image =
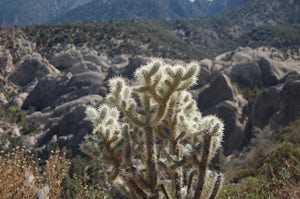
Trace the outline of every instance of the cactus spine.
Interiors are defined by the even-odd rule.
[[[221,186],[223,175],[209,170],[209,164],[221,144],[224,126],[221,120],[214,116],[202,116],[196,104],[188,90],[196,81],[199,70],[197,65],[192,63],[184,67],[180,65],[171,66],[159,60],[154,60],[136,71],[134,83],[130,85],[121,77],[114,78],[109,81],[110,91],[105,103],[98,108],[88,106],[86,112],[94,127],[93,133],[87,136],[81,147],[83,151],[101,163],[107,176],[107,180],[115,185],[123,194],[132,198],[175,199],[190,199],[215,198]]]

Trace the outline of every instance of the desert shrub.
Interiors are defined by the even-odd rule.
[[[288,142],[283,142],[273,149],[269,155],[266,159],[263,166],[261,167],[262,172],[266,172],[269,176],[275,177],[273,176],[278,176],[283,179],[287,179],[294,178],[298,181],[300,180],[300,147],[295,145],[295,144]]]
[[[252,176],[255,176],[256,174],[256,169],[254,168],[247,168],[245,169],[240,169],[235,172],[234,173],[234,174],[227,178],[229,179],[226,179],[231,181],[229,182],[235,182],[235,183],[239,182],[244,178]]]
[[[274,195],[273,193],[269,191],[267,186],[269,182],[267,178],[261,177],[247,177],[242,179],[239,183],[229,184],[224,186],[224,188],[220,194],[220,198],[229,199],[227,198],[234,199],[251,199],[266,198],[275,199]]]
[[[14,123],[20,122],[24,122],[26,118],[26,113],[23,111],[21,111],[14,106],[6,105],[0,105],[0,119],[2,119],[7,122]]]
[[[299,135],[300,119],[283,128],[281,131],[277,132],[263,131],[257,134],[255,139],[253,139],[252,146],[248,147],[247,151],[243,151],[242,154],[231,160],[231,165],[227,167],[225,175],[227,180],[220,194],[220,198],[272,198],[280,198],[284,199],[295,198],[300,198],[300,192],[299,186],[300,178],[300,144]]]
[[[72,177],[69,176],[65,178],[62,185],[65,191],[64,197],[62,198],[67,199],[96,199],[94,198],[101,199],[107,199],[112,198],[113,194],[107,191],[105,188],[98,184],[84,183],[83,183],[79,177],[72,175]]]
[[[106,199],[110,198],[114,194],[109,191],[109,187],[105,184],[104,180],[100,175],[100,174],[96,168],[98,167],[91,167],[91,161],[85,157],[82,157],[82,155],[77,155],[72,158],[68,175],[66,177],[63,182],[63,186],[66,191],[64,198],[69,199],[95,199],[93,198]]]
[[[254,103],[257,97],[261,94],[262,90],[256,87],[252,88],[240,85],[237,85],[237,86],[239,93],[241,93],[250,104]]]
[[[45,163],[45,165],[41,166],[36,158],[27,150],[18,148],[11,152],[5,153],[1,153],[0,160],[0,188],[1,198],[5,199],[16,198],[22,198],[27,199],[36,197],[40,199],[53,198],[60,198],[64,195],[64,191],[61,185],[62,180],[66,176],[68,169],[69,165],[69,161],[65,158],[66,157],[58,152],[52,153],[49,158]]]
[[[300,119],[299,119],[289,125],[288,125],[283,128],[281,133],[280,134],[280,139],[281,141],[285,141],[290,142],[297,145],[300,145]]]

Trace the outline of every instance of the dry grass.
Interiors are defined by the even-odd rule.
[[[2,199],[15,198],[30,199],[34,198],[43,199],[49,198],[54,199],[59,198],[64,195],[63,190],[61,183],[63,179],[67,174],[69,167],[70,163],[65,157],[65,155],[58,152],[54,152],[52,153],[44,166],[40,166],[33,156],[27,151],[23,149],[17,149],[5,154],[3,152],[0,157],[0,194]]]

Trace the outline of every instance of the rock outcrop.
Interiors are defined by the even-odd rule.
[[[67,83],[70,78],[66,75],[58,76],[60,75],[48,75],[42,78],[41,78],[25,100],[23,104],[22,108],[27,109],[31,107],[35,108],[37,110],[41,110],[47,107],[52,105],[58,98],[67,93],[66,87]]]
[[[254,104],[253,104],[251,116],[252,120],[252,125],[256,127],[262,128],[268,124],[270,119],[278,110],[280,103],[281,100],[280,91],[281,88],[275,87],[271,87],[262,91],[262,92],[257,98]]]
[[[147,58],[140,56],[134,56],[130,58],[126,57],[128,56],[122,55],[124,56],[118,56],[113,59],[111,67],[108,68],[108,73],[106,77],[106,81],[107,80],[113,77],[118,76],[127,77],[125,78],[131,79],[133,78],[134,72],[138,67],[143,65],[147,63],[149,60],[149,58]]]
[[[283,68],[279,62],[275,61],[265,57],[260,57],[258,61],[258,64],[260,68],[262,75],[261,77],[263,85],[266,86],[273,86],[277,84],[283,78],[286,73],[287,72],[282,70]]]
[[[66,146],[78,151],[78,145],[86,134],[91,132],[93,126],[85,118],[84,110],[86,105],[99,106],[107,92],[106,84],[103,82],[106,77],[106,72],[102,72],[103,67],[109,67],[96,55],[87,51],[72,49],[57,53],[52,57],[51,62],[57,65],[58,69],[52,70],[47,70],[53,66],[43,59],[34,57],[24,58],[17,67],[18,68],[11,77],[11,80],[21,86],[25,87],[29,85],[28,93],[19,94],[12,102],[17,106],[23,109],[33,109],[37,111],[33,113],[26,119],[28,123],[38,127],[41,133],[39,136],[28,136],[24,139],[24,143],[29,146],[36,142],[38,146],[43,146],[51,142],[57,142],[61,147]],[[90,67],[83,70],[74,72],[74,68],[79,63],[90,64],[94,64],[97,69]],[[28,68],[28,73],[31,72],[35,75],[31,77],[26,75],[20,78],[21,71]],[[35,69],[35,73],[31,70]]]
[[[225,125],[224,138],[224,150],[225,154],[229,154],[231,152],[237,149],[241,149],[247,142],[249,135],[249,129],[247,129],[248,117],[244,112],[248,105],[247,101],[237,92],[237,88],[233,85],[230,79],[225,74],[221,74],[213,80],[209,86],[200,92],[198,99],[198,105],[201,111],[205,114],[214,114],[218,116],[223,120]]]
[[[257,62],[252,60],[253,61],[250,61],[242,63],[237,63],[232,66],[232,69],[230,74],[231,76],[232,81],[238,82],[240,84],[247,87],[256,87],[260,88],[263,84],[262,77],[262,72],[258,63]]]
[[[2,121],[0,118],[0,139],[1,149],[5,149],[10,147],[9,146],[11,143],[12,142],[8,139],[4,139],[8,137],[15,138],[19,137],[21,136],[20,127],[15,123],[8,123],[10,122]]]
[[[31,83],[40,79],[49,74],[58,74],[61,72],[58,70],[53,66],[49,64],[47,60],[42,58],[41,55],[35,53],[35,54],[24,56],[20,62],[16,65],[16,69],[14,73],[10,76],[10,80],[14,83],[24,87]]]
[[[4,94],[2,93],[0,93],[0,104],[7,104],[8,102],[8,101]]]
[[[99,56],[98,56],[96,52],[88,49],[79,50],[74,47],[71,46],[70,49],[59,52],[54,54],[50,59],[50,63],[56,66],[59,70],[71,72],[73,74],[78,74],[84,72],[93,71],[97,72],[102,73],[108,68],[108,64]]]
[[[3,49],[2,51],[0,48],[0,74],[3,76],[5,76],[13,72],[15,68],[13,63],[13,59],[11,54],[10,54],[9,50]]]
[[[40,137],[38,141],[38,145],[41,146],[51,141],[55,136],[60,146],[66,146],[71,148],[76,151],[78,150],[78,145],[82,140],[84,136],[92,131],[92,124],[86,119],[85,110],[86,105],[99,106],[104,99],[99,95],[88,95],[78,99],[68,102],[56,107],[52,113],[46,115],[41,113],[31,116],[40,122],[45,124],[45,130],[44,134]]]

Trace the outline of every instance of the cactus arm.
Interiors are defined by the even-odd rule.
[[[182,170],[180,169],[176,170],[176,171],[174,175],[175,189],[174,188],[175,192],[175,195],[176,199],[180,199],[182,198],[181,191],[182,187],[181,182],[181,176],[179,172]]]
[[[170,199],[169,195],[164,185],[162,183],[160,186],[160,190],[161,190],[165,197],[165,199]]]
[[[108,181],[111,183],[113,183],[114,179],[115,181],[116,179],[119,175],[120,171],[119,168],[114,168],[112,172],[110,173],[108,177]]]
[[[222,174],[218,174],[216,182],[215,182],[211,196],[210,195],[209,199],[215,199],[217,196],[221,187],[223,179],[223,175]]]
[[[158,197],[157,177],[158,173],[157,170],[156,155],[156,151],[155,138],[153,130],[154,129],[149,126],[145,126],[144,129],[146,140],[147,158],[146,163],[147,161],[147,167],[148,177],[147,175],[150,185],[151,193],[153,193],[153,199],[158,199],[159,195]]]
[[[175,72],[171,70],[173,69],[167,68],[166,73],[168,73],[170,77],[171,78],[164,81],[165,87],[165,91],[163,97],[162,95],[162,100],[158,100],[159,106],[158,111],[156,116],[154,120],[152,121],[151,126],[157,125],[164,117],[166,114],[170,105],[170,99],[173,93],[177,91],[180,91],[186,89],[193,84],[195,80],[194,80],[193,76],[195,75],[196,71],[196,69],[192,67],[192,68],[187,71],[185,75],[182,74],[183,72],[180,68]],[[154,94],[153,97],[157,97],[157,94]]]
[[[146,123],[140,119],[140,118],[135,115],[133,111],[128,111],[124,109],[122,109],[122,111],[126,116],[126,117],[129,121],[131,123],[139,127],[141,127],[145,126]]]
[[[132,191],[130,193],[130,198],[133,199],[138,199],[138,197],[136,193]]]
[[[143,189],[142,189],[131,179],[127,179],[126,183],[129,188],[131,191],[131,192],[133,191],[143,199],[147,199],[148,197],[146,193],[145,193]],[[127,176],[124,177],[127,178]]]
[[[172,87],[168,87],[168,89],[163,97],[162,103],[159,103],[159,105],[157,113],[155,117],[151,123],[151,126],[157,126],[164,117],[165,116],[167,112],[169,107],[169,103],[171,95],[176,91],[176,89],[180,83],[180,79],[175,78],[172,84],[173,85],[169,85]]]
[[[144,125],[143,130],[145,139],[146,147],[146,160],[147,174],[147,178],[150,190],[150,191],[153,195],[153,198],[158,198],[158,190],[157,177],[158,173],[157,169],[156,152],[156,148],[154,130],[149,124],[151,119],[151,113],[150,108],[151,110],[150,102],[150,98],[145,93],[141,95],[142,101],[142,103],[144,107],[146,115],[145,114],[146,121],[145,123],[149,125]]]
[[[128,171],[129,175],[133,182],[143,189],[144,190],[150,190],[150,186],[148,182],[141,176],[137,173],[136,174],[136,169],[133,164],[132,159],[132,147],[130,139],[126,147],[125,152],[125,158],[124,158],[126,163],[128,167]]]
[[[103,153],[103,161],[111,164],[116,168],[119,168],[121,164],[121,158],[123,157],[118,156],[113,149],[109,143],[107,143],[104,145],[104,149],[105,153]]]
[[[157,103],[162,103],[164,99],[156,93],[156,87],[157,85],[155,84],[153,85],[147,85],[147,90],[148,92],[153,98]],[[146,83],[148,83],[147,81]]]
[[[204,186],[206,174],[208,166],[209,160],[210,147],[212,138],[209,134],[205,134],[203,140],[203,146],[202,151],[203,149],[201,161],[199,163],[199,168],[198,166],[199,171],[197,184],[195,192],[194,199],[200,199],[201,197],[202,191]]]
[[[136,92],[145,93],[145,92],[149,93],[154,100],[158,103],[162,103],[163,99],[163,98],[156,93],[156,88],[161,79],[161,74],[155,74],[157,73],[159,68],[159,64],[157,63],[151,68],[150,72],[141,70],[142,72],[139,71],[138,73],[136,70],[135,76],[136,74],[136,79],[142,79],[141,81],[143,85],[136,88],[135,89]],[[154,75],[154,79],[152,83],[152,78]]]
[[[193,165],[193,156],[194,155],[190,154],[188,155],[182,156],[184,157],[180,160],[174,163],[170,168],[172,170],[174,170],[180,167],[183,167],[188,164]]]
[[[189,175],[187,186],[187,192],[189,197],[187,198],[191,198],[193,191],[194,187],[194,183],[193,182],[195,178],[198,173],[198,171],[199,170],[195,169],[191,171]]]
[[[180,199],[182,198],[181,193],[181,187],[182,189],[181,181],[181,177],[180,175],[181,169],[180,167],[176,167],[178,168],[174,170],[175,171],[171,173],[171,177],[173,189],[175,190],[175,195],[176,199]],[[175,130],[177,122],[177,117],[174,117],[174,120],[172,121],[171,128],[171,135],[170,146],[170,150],[171,154],[175,155],[178,161],[179,157],[179,150],[177,147],[177,143],[176,134]]]

